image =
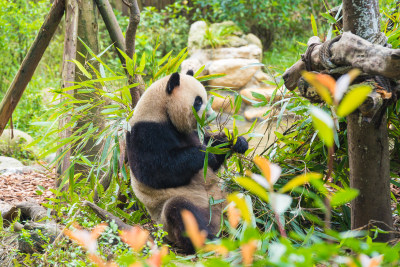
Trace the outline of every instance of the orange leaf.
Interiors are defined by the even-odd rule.
[[[224,257],[228,255],[228,250],[225,246],[214,244],[208,244],[204,247],[204,251],[207,252],[215,251],[218,254]]]
[[[106,223],[104,223],[97,225],[91,232],[91,238],[93,239],[97,239],[105,229],[106,229],[107,225]]]
[[[91,261],[96,265],[100,267],[118,267],[118,266],[115,262],[111,261],[109,262],[105,262],[101,257],[96,254],[89,253],[88,257],[90,261]]]
[[[94,228],[92,232],[87,231],[85,230],[81,230],[81,228],[79,225],[75,225],[76,230],[70,231],[72,230],[66,229],[64,230],[64,234],[68,236],[69,238],[73,240],[81,246],[85,248],[89,253],[93,253],[94,254],[97,248],[97,239],[100,234],[104,231],[107,225],[105,223],[99,225]]]
[[[241,247],[241,251],[243,260],[243,265],[245,266],[249,266],[252,264],[253,260],[253,256],[257,248],[257,240],[250,240],[247,244],[243,244]]]
[[[207,236],[207,232],[203,230],[201,232],[199,229],[197,221],[194,216],[190,211],[186,210],[182,210],[181,215],[182,213],[182,217],[187,234],[191,240],[191,241],[196,249],[197,249],[201,248],[204,244]]]
[[[319,74],[321,73],[315,75],[315,77],[316,81],[327,88],[328,88],[332,95],[334,95],[335,91],[335,87],[336,83],[335,79],[333,78],[329,75],[325,74]]]
[[[228,219],[229,223],[232,228],[236,229],[237,225],[239,224],[240,218],[240,212],[233,204],[228,205],[227,211]]]
[[[148,238],[149,234],[149,232],[137,226],[135,226],[128,230],[122,231],[121,230],[120,236],[123,242],[127,243],[134,251],[138,251],[142,249],[142,248],[145,244]]]
[[[267,180],[271,185],[271,174],[270,165],[269,161],[265,158],[264,157],[256,156],[254,159],[254,161],[255,163],[262,172],[263,175]]]
[[[167,255],[168,253],[168,247],[164,246],[160,249],[162,250],[158,250],[149,257],[146,262],[151,266],[157,267],[161,267],[162,265],[162,261],[163,257]]]

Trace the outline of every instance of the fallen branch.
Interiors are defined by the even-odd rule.
[[[311,37],[307,45],[316,44],[310,56],[310,66],[313,71],[327,71],[331,73],[321,57],[327,56],[331,63],[339,67],[359,68],[365,73],[373,75],[381,75],[388,78],[395,79],[400,79],[400,49],[392,49],[378,45],[373,44],[349,32],[345,32],[337,42],[333,42],[328,51],[320,51],[324,48],[317,37]],[[306,70],[306,65],[301,59],[292,66],[286,70],[282,77],[285,82],[285,86],[290,90],[294,90],[301,76],[301,72]]]
[[[42,57],[63,16],[65,9],[64,0],[55,0],[51,8],[49,13],[40,29],[38,34],[23,61],[9,88],[0,104],[0,135],[1,135],[6,126],[22,95],[27,85],[33,76],[34,72]]]
[[[8,227],[12,221],[14,221],[15,217],[16,219],[18,215],[18,210],[16,206],[14,205],[9,204],[5,202],[1,202],[3,203],[0,203],[0,210],[3,221],[4,227]]]
[[[36,203],[30,202],[22,202],[24,203],[17,204],[16,208],[21,210],[21,219],[24,220],[40,221],[40,220],[48,218],[46,209],[40,205]]]
[[[91,208],[96,214],[96,215],[104,221],[114,221],[118,227],[119,230],[128,230],[133,227],[132,226],[125,223],[120,219],[112,214],[104,210],[93,203],[92,203],[88,201],[84,201],[82,205],[87,206]]]

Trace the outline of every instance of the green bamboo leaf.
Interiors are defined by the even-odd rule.
[[[215,79],[226,76],[226,74],[224,73],[216,73],[218,74],[213,74],[197,77],[196,77],[198,81],[203,82],[201,81],[206,81],[210,80]]]
[[[357,85],[359,86],[354,86],[353,89],[346,94],[340,104],[337,110],[337,115],[341,117],[344,117],[350,114],[358,108],[365,100],[371,92],[372,91],[372,87],[368,85]]]
[[[334,138],[334,133],[333,135],[334,127],[334,123],[331,117],[324,111],[323,110],[313,106],[310,110],[310,112],[315,129],[318,130],[318,135],[324,142],[328,147],[332,147],[333,146]]]
[[[317,26],[316,21],[313,15],[311,13],[311,23],[314,36],[318,36]]]
[[[172,53],[172,51],[171,51],[165,55],[162,59],[158,61],[158,66],[160,66],[169,58]]]
[[[200,76],[200,73],[204,70],[205,66],[204,64],[200,69],[195,72],[197,73],[194,73],[194,76],[196,79],[199,74]]]
[[[145,68],[146,60],[146,54],[147,53],[143,52],[140,62],[138,70],[138,72],[143,72],[144,68]]]
[[[229,195],[228,194],[227,199],[228,201],[233,202],[235,203],[237,208],[239,209],[243,218],[246,222],[250,222],[251,220],[251,216],[249,208],[244,198],[240,197],[238,193],[233,193]]]
[[[351,201],[357,197],[359,193],[360,192],[356,189],[352,188],[349,188],[342,190],[335,193],[332,197],[330,203],[332,207],[340,206],[345,204]]]
[[[322,13],[321,15],[328,20],[329,23],[334,24],[337,22],[335,18],[333,17],[328,13]]]
[[[322,174],[311,172],[309,173],[300,175],[292,179],[280,189],[280,192],[283,193],[291,190],[294,188],[304,184],[312,180],[322,179]]]
[[[257,196],[261,199],[266,202],[269,202],[269,197],[267,191],[255,181],[253,179],[246,177],[236,177],[238,178],[234,178],[234,181],[241,186],[253,194]]]
[[[91,79],[92,77],[92,76],[84,67],[80,62],[74,59],[73,59],[70,61],[74,62],[79,69],[87,78]]]

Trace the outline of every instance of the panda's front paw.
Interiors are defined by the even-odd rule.
[[[248,143],[244,137],[240,136],[239,136],[235,144],[232,148],[233,151],[238,153],[243,154],[248,150]]]

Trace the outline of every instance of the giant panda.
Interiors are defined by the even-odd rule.
[[[204,179],[203,169],[205,157],[205,145],[211,140],[213,146],[227,142],[226,134],[219,134],[214,136],[207,134],[204,139],[204,143],[200,142],[196,129],[197,122],[193,113],[192,106],[200,116],[204,112],[207,100],[207,95],[204,86],[193,77],[193,71],[189,70],[186,74],[174,73],[155,82],[145,91],[137,105],[130,123],[131,129],[126,136],[128,161],[131,169],[131,183],[135,195],[144,205],[152,218],[156,223],[161,224],[168,233],[167,238],[185,253],[194,253],[194,247],[186,234],[180,212],[185,209],[193,213],[201,230],[207,231],[209,239],[213,239],[218,232],[221,221],[222,203],[211,205],[210,211],[210,197],[215,201],[225,198],[225,192],[221,191],[216,173],[224,161],[225,155],[208,153],[208,166],[206,179]],[[236,144],[230,148],[233,152],[244,153],[248,148],[248,142],[242,137],[238,137]]]

